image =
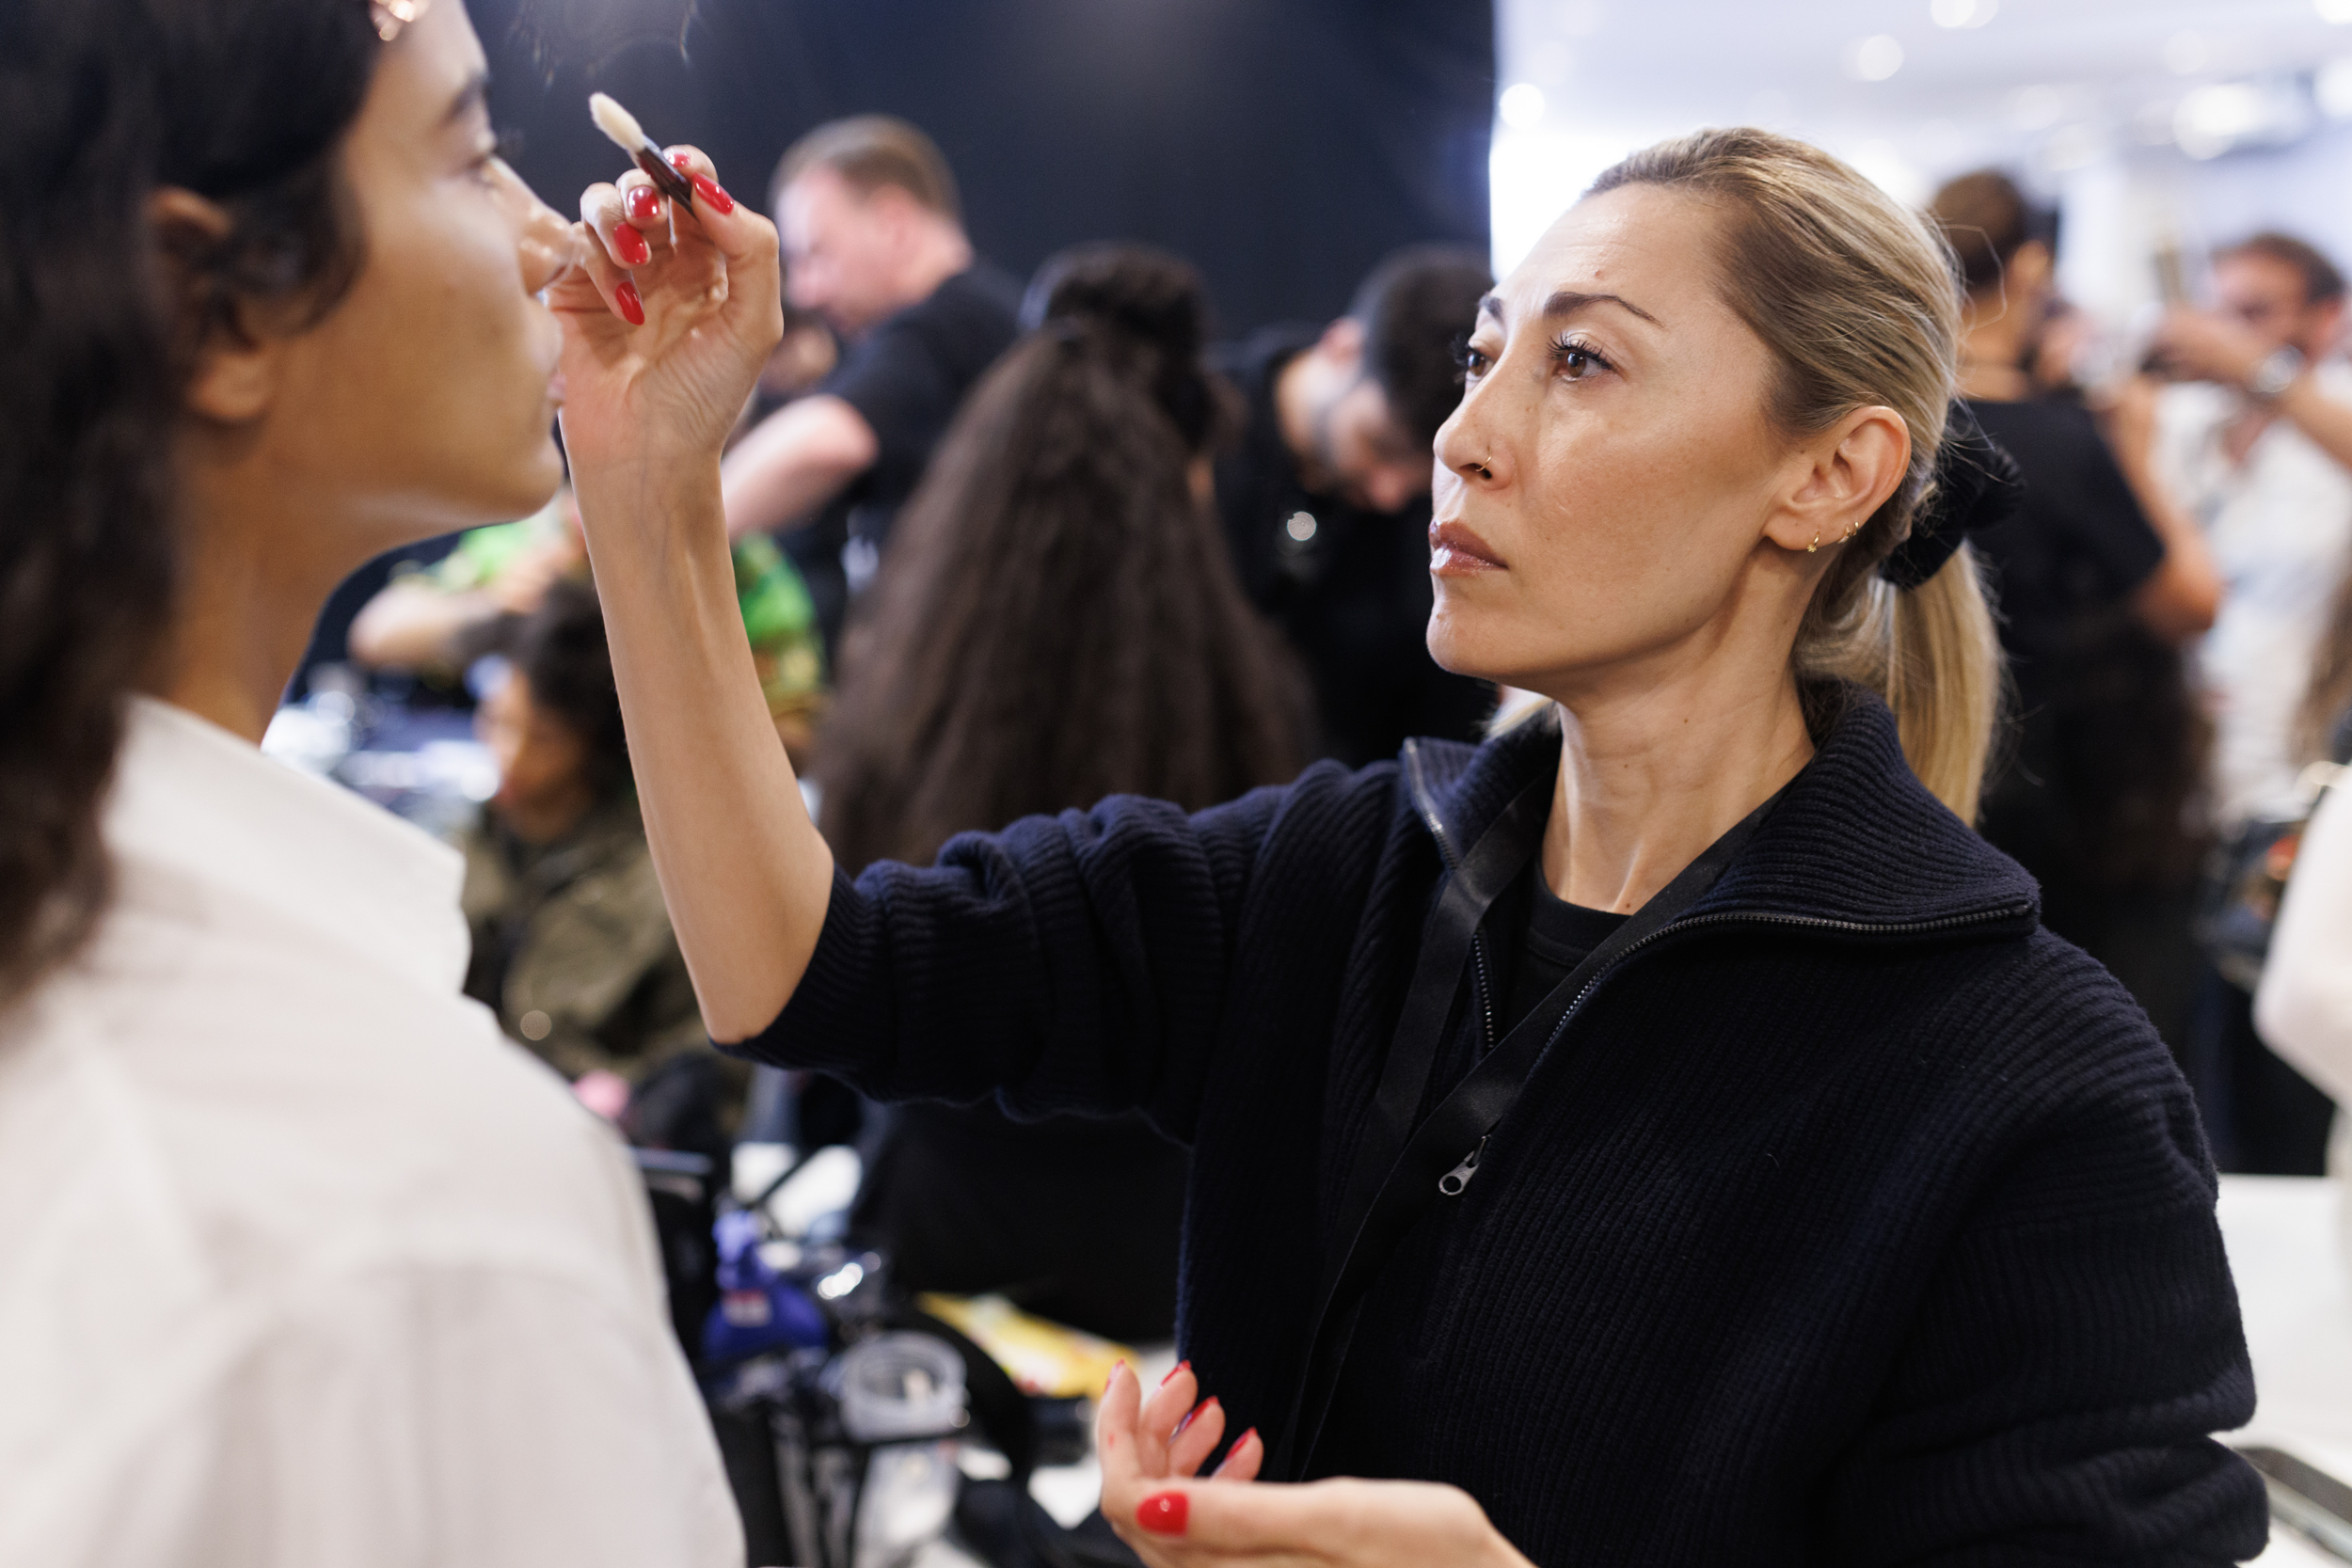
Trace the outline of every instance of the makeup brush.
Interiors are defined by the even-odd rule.
[[[660,149],[644,132],[636,118],[605,92],[597,91],[590,95],[589,105],[594,123],[644,170],[659,192],[691,210],[694,192],[687,177],[664,159]]]

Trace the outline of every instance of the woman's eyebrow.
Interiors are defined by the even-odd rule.
[[[1654,315],[1617,294],[1564,289],[1554,293],[1546,302],[1538,316],[1545,318],[1571,315],[1597,304],[1613,304],[1640,319],[1656,325],[1663,325]],[[1500,325],[1507,325],[1507,308],[1500,295],[1489,293],[1480,300],[1479,314],[1482,319],[1491,318]]]
[[[1573,314],[1592,306],[1601,304],[1613,304],[1638,318],[1654,325],[1662,325],[1655,316],[1615,293],[1585,292],[1565,289],[1555,292],[1547,301],[1541,313],[1546,318]]]

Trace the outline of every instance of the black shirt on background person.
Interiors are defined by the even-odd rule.
[[[729,534],[776,532],[812,591],[829,649],[835,643],[849,599],[871,576],[898,509],[914,490],[930,454],[967,392],[1016,337],[1020,284],[978,259],[964,230],[956,181],[937,145],[914,125],[884,116],[862,116],[822,124],[798,140],[781,159],[769,194],[786,265],[785,293],[791,309],[824,320],[844,346],[842,361],[821,383],[763,416],[730,446],[722,467]]]
[[[1214,353],[1214,363],[1243,394],[1248,416],[1243,438],[1216,466],[1217,502],[1244,591],[1285,635],[1313,684],[1322,752],[1353,767],[1393,757],[1407,736],[1475,740],[1494,705],[1490,685],[1444,672],[1428,654],[1424,638],[1432,605],[1427,540],[1432,438],[1460,398],[1456,354],[1491,280],[1481,260],[1451,248],[1419,245],[1387,258],[1359,289],[1347,315],[1325,327],[1276,326]]]
[[[1979,535],[1975,546],[1992,572],[2017,697],[2010,752],[1987,784],[1980,824],[1986,838],[2022,863],[2042,886],[2044,925],[2090,952],[2126,983],[2171,1041],[2183,1037],[2192,961],[2186,936],[2196,853],[2184,821],[2195,777],[2199,725],[2178,651],[2148,631],[2134,610],[2135,594],[2156,571],[2167,551],[2088,409],[2068,400],[1968,400],[1990,436],[2014,457],[2027,483],[2022,512]]]
[[[970,267],[944,280],[929,297],[892,315],[847,350],[840,365],[816,390],[840,398],[863,417],[877,439],[876,458],[838,497],[848,509],[850,534],[880,548],[898,512],[920,481],[933,451],[967,393],[1017,337],[1022,283],[982,260]]]

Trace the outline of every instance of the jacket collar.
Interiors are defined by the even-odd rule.
[[[2040,898],[2030,876],[1958,819],[1920,784],[1902,755],[1893,716],[1875,694],[1849,686],[1815,753],[1713,888],[1682,917],[1735,913],[1898,934],[1915,927],[1930,932],[1949,924],[2011,924],[2030,929]],[[1523,789],[1557,771],[1560,737],[1556,714],[1549,711],[1473,748],[1441,741],[1408,741],[1400,761],[1417,812],[1451,861],[1464,853]]]

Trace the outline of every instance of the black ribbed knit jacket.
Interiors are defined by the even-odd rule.
[[[1885,707],[1857,693],[1712,891],[1606,976],[1535,1068],[1464,1193],[1428,1215],[1375,1289],[1338,1446],[1355,1470],[1458,1483],[1537,1564],[2227,1564],[2262,1549],[2265,1503],[2255,1474],[2208,1435],[2251,1417],[2253,1384],[2214,1208],[2216,1182],[2190,1098],[2145,1017],[2103,969],[2035,924],[2033,883],[1929,796],[1906,767]],[[1276,1427],[1290,1410],[1337,1206],[1445,864],[1404,768],[1327,766],[1199,816],[1131,798],[951,842],[933,869],[883,864],[838,880],[812,966],[782,1016],[741,1049],[767,1061],[834,1070],[881,1098],[1003,1099],[1013,1111],[1139,1107],[1196,1152],[1184,1237],[1182,1346],[1234,1423]],[[1535,722],[1473,749],[1424,743],[1407,758],[1428,808],[1466,846],[1526,784],[1557,768],[1557,727]]]

